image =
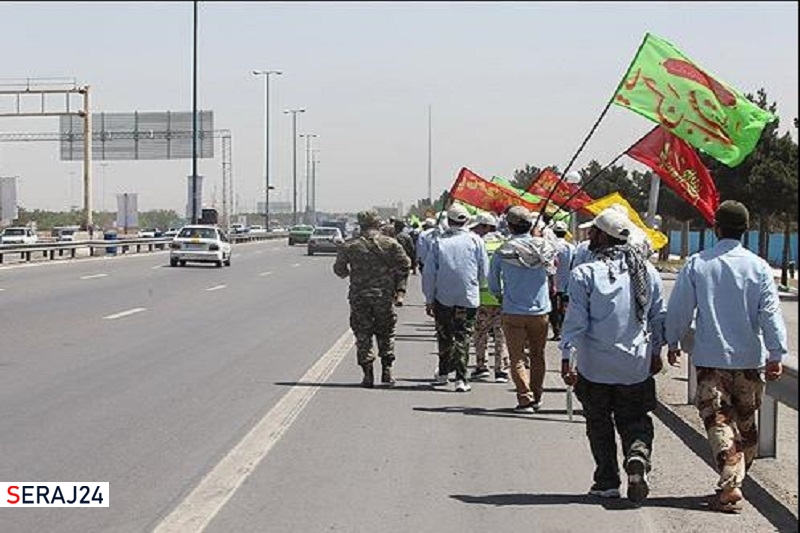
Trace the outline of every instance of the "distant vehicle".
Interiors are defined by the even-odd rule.
[[[154,238],[161,235],[161,232],[156,228],[143,228],[139,230],[138,235],[139,238]]]
[[[336,253],[339,247],[345,241],[339,228],[333,227],[318,227],[314,229],[309,238],[307,246],[307,251],[308,255],[313,255],[322,252]]]
[[[199,221],[198,219],[198,224],[209,225],[218,225],[218,213],[216,209],[210,208],[203,208],[201,211],[201,215]]]
[[[296,244],[304,244],[308,242],[309,238],[313,231],[313,226],[303,224],[292,226],[289,230],[288,243],[290,247]]]
[[[348,235],[347,226],[347,222],[344,220],[324,220],[319,223],[316,227],[334,227],[339,229],[343,238]]]
[[[79,229],[79,226],[54,226],[51,231],[51,236],[58,242],[74,242],[76,239],[76,233]]]
[[[173,228],[169,228],[168,230],[163,233],[163,237],[174,237],[178,234],[179,230],[180,229]]]
[[[239,223],[235,223],[230,226],[230,233],[233,234],[243,234],[248,233],[249,229],[243,224]]]
[[[261,234],[266,233],[266,229],[263,226],[259,225],[253,225],[249,227],[249,232],[255,234]]]
[[[28,227],[7,227],[0,236],[0,244],[34,244],[38,242],[38,237],[32,228]]]
[[[170,246],[170,265],[174,267],[179,265],[184,267],[187,262],[208,262],[215,263],[217,267],[231,266],[231,245],[229,239],[221,229],[214,225],[187,225],[182,228],[174,238]]]

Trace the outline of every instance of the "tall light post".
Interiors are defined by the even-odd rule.
[[[265,96],[264,115],[264,157],[265,179],[265,194],[264,227],[266,231],[270,231],[269,212],[269,192],[271,188],[270,181],[270,164],[269,155],[270,151],[269,138],[270,127],[269,114],[269,83],[270,75],[282,75],[282,71],[272,70],[254,70],[252,75],[264,77],[264,92]]]
[[[292,218],[293,224],[297,225],[297,141],[297,114],[305,112],[306,109],[298,108],[283,111],[286,114],[292,113],[292,120],[293,124],[292,133],[293,170],[293,196],[292,201],[293,209]]]
[[[311,158],[312,156],[311,162],[312,168],[311,173],[312,179],[311,183],[312,183],[311,189],[312,187],[311,201],[313,217],[312,220],[314,225],[317,225],[318,219],[316,204],[316,165],[318,161],[315,156],[321,151],[318,149],[313,149]]]
[[[198,12],[198,1],[195,0],[193,4],[193,57],[192,80],[192,166],[191,189],[191,223],[195,224],[198,222],[199,212],[198,197],[199,193],[197,169],[197,141],[198,137],[197,124],[197,52]]]
[[[300,137],[306,140],[305,146],[306,164],[306,205],[305,207],[307,222],[310,222],[311,194],[312,193],[311,186],[311,157],[312,139],[318,136],[317,135],[308,133],[310,134],[301,134]]]

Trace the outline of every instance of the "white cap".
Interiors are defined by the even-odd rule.
[[[614,238],[621,240],[626,241],[631,232],[630,228],[631,223],[626,214],[624,214],[618,209],[612,206],[601,211],[594,219],[579,226],[582,230],[593,226]]]
[[[497,227],[498,223],[497,219],[492,213],[486,212],[478,213],[471,223],[471,228],[480,225],[485,225],[495,227]]]
[[[466,208],[462,204],[455,203],[447,210],[447,218],[452,221],[458,223],[464,223],[468,221],[470,217],[470,215]]]
[[[563,221],[559,220],[554,222],[552,229],[557,232],[559,231],[563,232],[567,232],[568,230],[567,224]]]

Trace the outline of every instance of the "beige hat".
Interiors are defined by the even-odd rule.
[[[485,225],[493,227],[497,227],[498,223],[496,217],[492,213],[486,212],[481,212],[474,218],[469,227],[475,227],[481,225]]]
[[[631,232],[630,227],[631,223],[627,216],[617,209],[613,207],[609,207],[598,213],[596,217],[591,221],[582,224],[578,227],[582,229],[588,228],[593,226],[612,237],[621,240],[626,241]]]
[[[560,220],[555,222],[554,223],[552,228],[554,232],[567,232],[568,230],[567,224],[564,221]]]
[[[461,204],[454,203],[447,211],[447,218],[452,221],[458,223],[464,223],[468,221],[470,217],[468,210]]]

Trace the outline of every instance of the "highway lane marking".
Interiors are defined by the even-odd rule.
[[[208,291],[214,291],[226,288],[228,286],[224,284],[220,284],[206,289]]]
[[[300,384],[291,388],[278,402],[222,460],[209,472],[183,501],[154,529],[152,533],[170,533],[201,532],[225,505],[297,418],[320,387],[329,377],[354,345],[352,333],[348,329],[333,345],[299,380]]]
[[[291,265],[293,267],[298,267],[302,265],[300,263],[296,263]]]
[[[108,274],[101,273],[101,274],[88,275],[82,276],[78,279],[83,280],[87,280],[100,278],[109,276],[108,275]]]
[[[102,318],[109,320],[112,320],[128,316],[145,311],[147,308],[135,308],[106,316]]]
[[[263,277],[267,276],[272,274],[272,271],[266,271],[258,274],[258,276]]]
[[[150,268],[153,270],[159,269],[163,267],[163,265],[157,265]]]

